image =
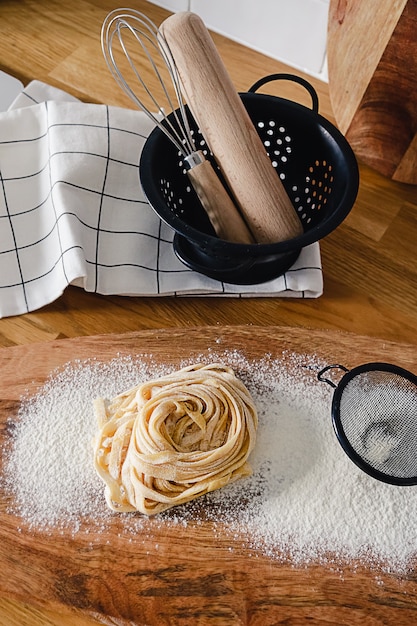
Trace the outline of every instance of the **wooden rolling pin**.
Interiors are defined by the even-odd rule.
[[[302,225],[281,181],[268,156],[261,140],[231,80],[209,33],[200,17],[192,12],[179,12],[166,19],[159,28],[168,45],[177,67],[182,84],[182,88],[189,107],[227,182],[238,206],[255,240],[259,243],[279,242],[293,238],[303,232]]]

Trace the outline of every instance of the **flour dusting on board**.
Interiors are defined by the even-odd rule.
[[[158,515],[146,529],[150,533],[153,525],[186,525],[206,518],[213,521],[213,533],[228,534],[232,550],[235,541],[241,541],[255,554],[263,553],[274,559],[289,560],[298,565],[316,562],[344,565],[354,558],[367,565],[399,572],[405,571],[417,551],[415,520],[417,508],[417,488],[400,488],[378,482],[360,471],[345,455],[336,440],[331,423],[331,393],[328,386],[316,381],[316,372],[322,364],[310,355],[284,354],[282,360],[269,358],[251,361],[238,352],[223,352],[219,349],[201,356],[200,361],[220,361],[232,367],[251,392],[259,413],[259,425],[256,445],[250,459],[254,471],[253,475],[192,502]],[[36,396],[22,399],[17,421],[9,420],[8,431],[12,434],[3,451],[5,459],[2,483],[10,501],[9,510],[20,517],[20,525],[41,532],[59,529],[63,532],[85,532],[85,521],[97,531],[107,529],[117,515],[119,531],[129,536],[130,541],[141,541],[140,531],[148,521],[138,514],[118,514],[110,511],[104,502],[103,485],[93,468],[92,443],[96,428],[91,400],[99,396],[110,398],[134,385],[186,365],[187,361],[171,366],[155,366],[149,354],[138,359],[118,357],[107,364],[92,360],[72,363],[53,374]],[[221,520],[221,531],[215,530]]]

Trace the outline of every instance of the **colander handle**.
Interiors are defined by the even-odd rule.
[[[252,85],[248,91],[254,94],[259,88],[268,83],[277,80],[286,80],[297,83],[304,87],[309,93],[311,97],[312,103],[312,108],[313,112],[318,113],[319,105],[319,101],[317,93],[314,87],[305,79],[299,76],[287,73],[279,73],[275,74],[268,75],[260,79]]]

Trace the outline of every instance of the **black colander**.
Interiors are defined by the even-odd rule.
[[[318,113],[318,97],[310,83],[299,77],[287,74],[275,74],[264,78],[254,84],[248,92],[239,95],[264,144],[270,158],[301,220],[304,233],[292,239],[276,243],[251,245],[234,243],[218,238],[195,192],[188,181],[181,154],[158,127],[152,131],[143,148],[139,168],[141,185],[150,204],[163,221],[175,231],[173,243],[176,255],[188,267],[213,278],[235,284],[257,284],[276,278],[288,270],[298,257],[302,248],[323,238],[336,228],[345,218],[355,202],[359,184],[358,166],[352,150],[346,140],[336,127]],[[307,89],[312,99],[312,108],[276,96],[254,93],[263,85],[271,81],[282,79],[291,80],[299,83]],[[190,118],[197,149],[202,149],[213,164],[218,169],[194,121]]]

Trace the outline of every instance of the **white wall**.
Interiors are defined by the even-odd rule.
[[[308,74],[327,80],[326,54],[327,22],[329,0],[150,0],[172,11],[191,10],[200,15],[208,28],[283,62],[296,69],[302,70]]]
[[[148,0],[152,3],[158,5],[167,9],[174,12],[179,11],[184,11],[191,10],[190,5],[190,0]]]

